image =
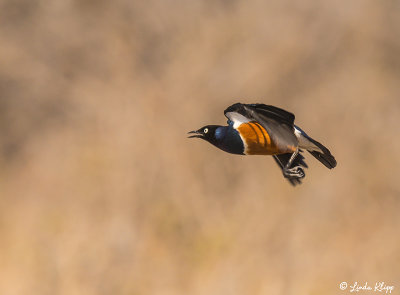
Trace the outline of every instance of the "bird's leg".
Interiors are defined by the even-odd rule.
[[[296,150],[291,156],[289,160],[283,169],[283,173],[286,178],[293,178],[291,177],[299,178],[303,178],[305,175],[304,170],[299,166],[297,166],[290,168],[293,162],[297,156],[299,152],[299,151],[298,147]]]

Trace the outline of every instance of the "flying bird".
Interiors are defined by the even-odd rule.
[[[188,138],[200,138],[207,141],[222,150],[229,153],[243,155],[272,155],[278,165],[281,169],[284,177],[287,178],[292,185],[300,184],[305,175],[304,168],[309,168],[304,160],[303,150],[307,151],[328,168],[331,169],[335,167],[337,163],[334,157],[326,147],[306,134],[303,130],[294,124],[295,116],[290,112],[274,106],[262,104],[247,104],[237,103],[230,106],[224,111],[224,115],[228,118],[227,126],[209,125],[203,127],[195,131],[190,131],[189,134],[193,134]]]

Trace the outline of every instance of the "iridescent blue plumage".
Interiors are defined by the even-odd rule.
[[[229,121],[228,122],[229,126],[221,126],[215,129],[215,138],[216,140],[214,144],[219,148],[227,152],[234,154],[239,154],[243,155],[244,153],[244,147],[243,142],[237,130],[233,128],[233,123]]]

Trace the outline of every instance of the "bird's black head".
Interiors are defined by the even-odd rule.
[[[234,129],[230,123],[228,126],[210,125],[205,126],[195,131],[188,132],[193,135],[188,138],[200,138],[227,152],[235,154],[243,154],[244,146],[241,138],[237,130]]]
[[[217,140],[216,134],[216,130],[220,127],[222,127],[223,126],[213,125],[207,125],[195,131],[191,131],[187,133],[190,134],[194,134],[188,137],[191,138],[200,138],[209,142],[213,144],[216,144]]]

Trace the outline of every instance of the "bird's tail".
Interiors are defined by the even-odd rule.
[[[309,137],[308,138],[314,145],[320,149],[318,150],[308,150],[308,152],[312,155],[329,169],[336,167],[337,163],[334,157],[331,153],[327,148],[317,141]]]
[[[309,151],[313,156],[328,168],[330,169],[334,168],[337,164],[337,163],[334,157],[329,153],[321,153],[317,151]],[[327,150],[328,152],[330,151],[328,150]]]
[[[334,157],[329,150],[329,149],[317,141],[313,139],[297,126],[295,126],[295,133],[299,140],[299,144],[300,148],[304,148],[318,160],[328,168],[331,169],[335,167],[336,167],[337,163]]]

